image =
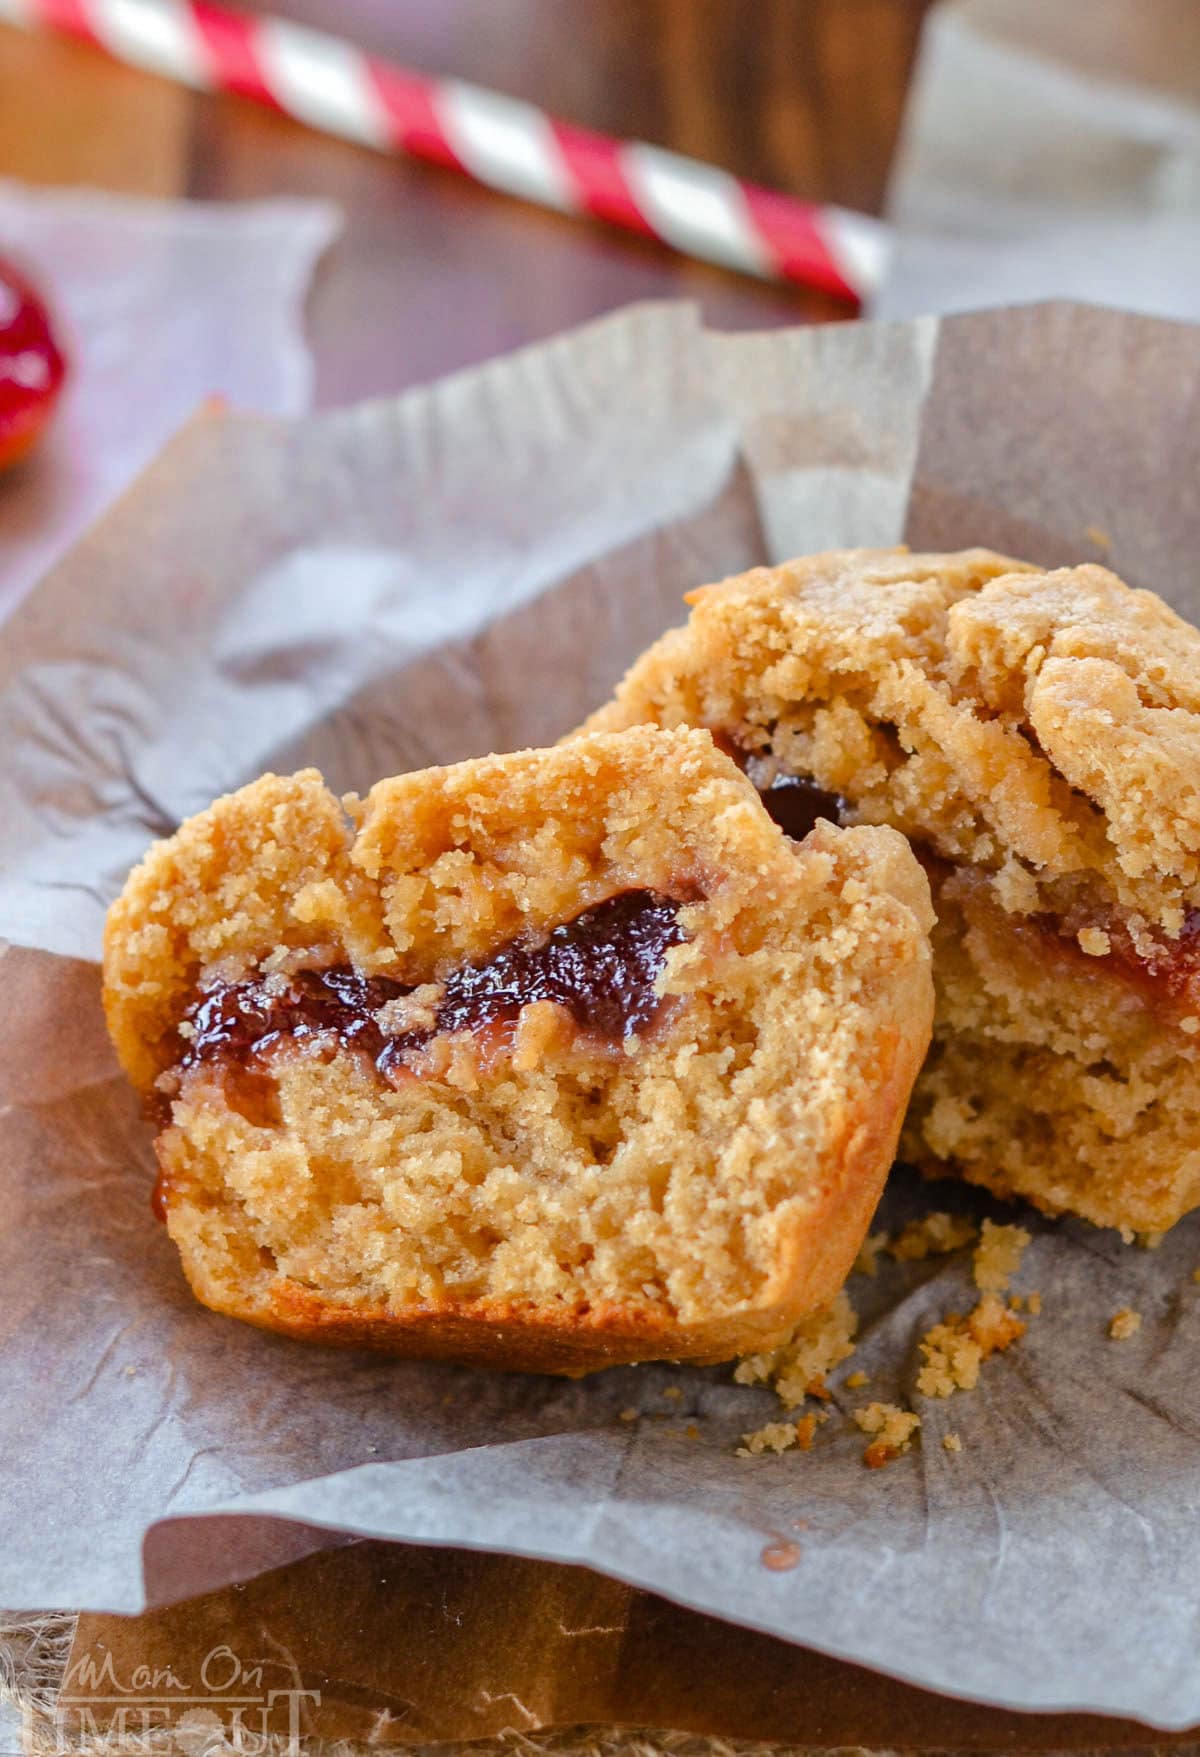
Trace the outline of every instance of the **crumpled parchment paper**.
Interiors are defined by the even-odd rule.
[[[896,318],[1055,298],[1085,299],[1154,315],[1200,319],[1200,10],[1192,0],[1090,0],[1083,6],[1045,4],[1047,0],[944,0],[927,16],[887,206],[895,235],[887,280],[873,306],[874,316]]]
[[[1046,563],[1099,558],[1195,614],[1200,331],[1062,304],[962,318],[730,337],[704,333],[687,307],[647,307],[410,396],[291,424],[208,414],[180,436],[135,488],[30,596],[0,636],[0,1078],[0,1603],[132,1609],[246,1577],[346,1532],[580,1562],[685,1604],[941,1690],[1015,1706],[1122,1712],[1165,1727],[1200,1721],[1200,1285],[1200,1216],[1148,1252],[1081,1225],[1039,1222],[1016,1287],[1042,1292],[1044,1313],[969,1395],[921,1407],[924,1443],[881,1473],[861,1468],[862,1435],[835,1416],[809,1454],[739,1461],[735,1441],[775,1411],[769,1393],[733,1386],[728,1369],[627,1368],[575,1383],[373,1359],[270,1338],[197,1307],[148,1208],[151,1144],[103,1038],[95,963],[103,908],[150,837],[262,768],[317,763],[337,788],[360,788],[396,768],[553,738],[604,696],[629,658],[680,611],[686,587],[766,559],[843,543],[990,544]],[[920,1333],[970,1296],[969,1263],[952,1257],[854,1278],[868,1391],[839,1399],[912,1398]],[[956,1185],[926,1190],[898,1176],[884,1217],[976,1201]],[[801,1558],[786,1572],[763,1566],[762,1550],[801,1523]],[[1108,1341],[1107,1321],[1124,1304],[1144,1314],[1136,1338]]]

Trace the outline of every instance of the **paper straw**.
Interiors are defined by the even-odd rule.
[[[719,169],[643,143],[625,142],[569,125],[524,102],[452,79],[433,79],[367,55],[344,40],[277,18],[245,17],[205,0],[0,0],[0,19],[23,27],[64,32],[102,48],[118,59],[204,91],[225,91],[254,99],[314,127],[374,148],[435,161],[500,191],[570,214],[589,215],[656,239],[686,254],[767,279],[796,282],[857,303],[868,298],[882,280],[888,236],[882,223],[839,207],[802,202],[734,177]]]

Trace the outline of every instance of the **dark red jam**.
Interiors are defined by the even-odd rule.
[[[992,891],[992,874],[985,869],[952,865],[917,842],[912,848],[928,874],[936,906],[940,895],[960,903],[968,926],[979,925],[991,933],[999,920],[1006,932],[1044,965],[1056,959],[1067,969],[1123,978],[1153,1006],[1180,1016],[1200,1011],[1200,909],[1187,909],[1179,935],[1173,939],[1160,931],[1136,942],[1127,926],[1118,918],[1100,910],[1080,909],[1060,914],[1041,912],[1023,916],[1003,912]],[[1100,930],[1107,938],[1107,949],[1099,952],[1085,951],[1078,935]]]
[[[811,777],[778,770],[769,760],[746,750],[725,732],[712,732],[714,743],[739,766],[755,786],[768,813],[785,835],[794,840],[803,840],[820,820],[837,825],[842,821],[842,814],[850,810],[850,803],[840,795],[824,789]],[[773,769],[770,780],[762,778]]]
[[[679,901],[646,891],[630,891],[611,898],[557,928],[541,943],[515,939],[484,961],[455,968],[445,980],[432,1027],[390,1033],[378,1017],[387,1004],[412,992],[411,987],[384,977],[367,977],[348,966],[212,984],[190,1010],[181,1070],[214,1060],[234,1065],[261,1061],[283,1038],[298,1044],[327,1038],[365,1053],[385,1075],[437,1034],[467,1031],[480,1032],[499,1023],[514,1023],[525,1004],[549,1000],[565,1008],[583,1032],[616,1042],[647,1027],[661,1005],[653,989],[667,950],[684,938],[677,920]]]
[[[266,1054],[281,1038],[302,1042],[333,1035],[346,1046],[357,1046],[377,1060],[388,1042],[375,1017],[384,1004],[411,992],[407,986],[385,978],[367,978],[349,966],[342,966],[319,971],[304,971],[290,977],[259,977],[235,983],[219,982],[208,988],[186,1016],[192,1029],[179,1065],[184,1069],[217,1059],[235,1062]]]
[[[1041,933],[1065,939],[1073,956],[1086,958],[1087,963],[1116,969],[1137,982],[1151,994],[1169,997],[1170,1001],[1200,1007],[1200,909],[1188,910],[1178,938],[1156,937],[1151,945],[1139,949],[1123,925],[1105,922],[1104,930],[1108,935],[1111,950],[1099,956],[1083,953],[1077,942],[1078,925],[1072,921],[1038,915],[1032,919]]]
[[[390,1032],[379,1017],[384,1006],[412,992],[411,986],[342,966],[211,984],[186,1014],[178,1071],[213,1062],[221,1066],[227,1102],[262,1127],[278,1122],[277,1089],[268,1068],[271,1051],[282,1043],[334,1043],[363,1052],[386,1080],[398,1076],[409,1059],[436,1035],[515,1024],[522,1007],[536,1001],[552,1001],[565,1008],[581,1031],[596,1039],[616,1042],[651,1025],[662,1003],[653,988],[668,949],[685,938],[676,918],[681,901],[641,889],[616,895],[557,928],[541,943],[514,939],[484,961],[459,967],[446,977],[431,1027]],[[170,1192],[161,1176],[153,1195],[154,1212],[164,1220]]]
[[[482,963],[460,967],[448,976],[437,1012],[437,1031],[480,1030],[498,1021],[514,1021],[523,1006],[535,1001],[553,1001],[567,1010],[581,1030],[616,1041],[647,1027],[661,1004],[653,989],[667,950],[685,938],[677,922],[678,901],[647,891],[632,891],[615,896],[557,928],[540,945],[516,940]]]
[[[1200,983],[1200,909],[1188,909],[1179,937],[1174,940],[1161,940],[1157,954],[1147,961],[1151,975],[1164,982],[1170,993],[1175,997],[1194,994]]]
[[[828,821],[836,825],[841,822],[841,813],[848,809],[848,803],[841,796],[825,790],[809,777],[779,773],[767,787],[759,790],[764,807],[773,820],[789,838],[801,840],[809,834],[818,821]]]

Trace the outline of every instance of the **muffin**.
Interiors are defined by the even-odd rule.
[[[109,913],[104,1005],[120,1061],[158,1119],[159,1205],[195,1294],[212,1308],[294,1336],[507,1367],[569,1373],[650,1358],[717,1360],[774,1343],[835,1294],[851,1265],[882,1187],[932,1022],[928,883],[903,839],[890,829],[820,826],[800,845],[781,834],[745,777],[704,731],[638,729],[381,781],[364,800],[338,801],[315,772],[263,779],[217,802],[147,854]]]
[[[589,726],[592,731],[647,724],[706,727],[743,767],[779,824],[797,836],[821,818],[841,825],[890,824],[908,837],[930,877],[936,911],[934,1040],[904,1128],[903,1155],[935,1174],[952,1171],[999,1194],[1124,1230],[1163,1231],[1200,1201],[1200,634],[1157,598],[1092,565],[1047,572],[984,550],[916,555],[898,549],[833,552],[750,573],[693,593],[691,621],[647,651]]]

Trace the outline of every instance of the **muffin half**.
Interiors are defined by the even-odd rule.
[[[211,1307],[290,1334],[518,1368],[570,1372],[646,1358],[717,1359],[772,1343],[838,1290],[876,1204],[932,1022],[928,883],[902,839],[890,830],[819,828],[801,847],[780,834],[745,778],[704,732],[638,730],[386,780],[344,809],[315,773],[265,778],[217,803],[149,853],[109,915],[105,963],[105,1010],[124,1068],[158,1113],[159,1203],[196,1295]]]
[[[692,618],[642,657],[589,728],[706,726],[737,759],[782,827],[801,835],[817,820],[894,825],[913,842],[934,889],[937,1008],[933,1049],[918,1082],[901,1150],[929,1171],[955,1170],[998,1193],[1123,1229],[1163,1230],[1200,1201],[1200,634],[1156,598],[1095,565],[1045,572],[982,550],[943,555],[868,549],[819,555],[710,586],[692,595]]]

